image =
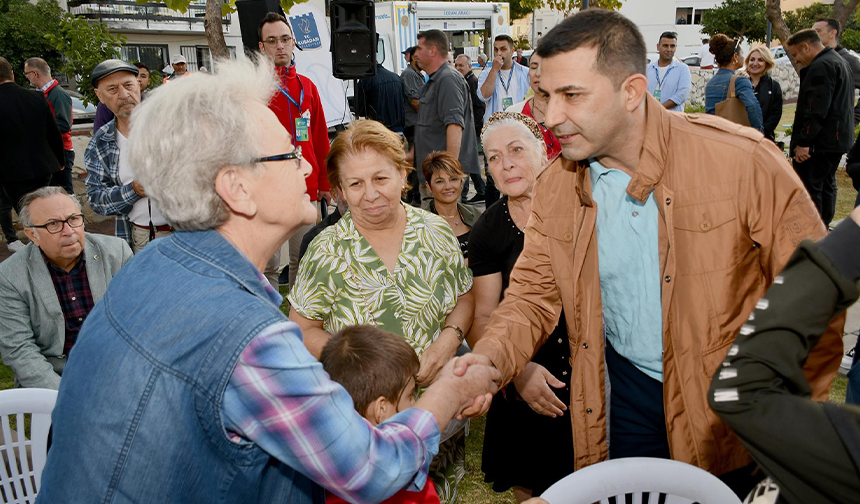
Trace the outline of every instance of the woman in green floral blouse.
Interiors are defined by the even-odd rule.
[[[329,181],[333,189],[340,189],[350,208],[338,223],[324,230],[310,245],[300,264],[296,282],[288,297],[291,305],[290,318],[301,327],[307,349],[317,357],[331,334],[349,325],[370,324],[400,335],[415,349],[421,362],[416,382],[425,387],[432,383],[441,367],[454,356],[471,325],[474,307],[471,272],[467,268],[456,237],[446,222],[436,215],[401,203],[408,167],[400,138],[378,122],[366,120],[355,122],[335,139],[326,162]],[[457,484],[464,474],[465,440],[462,430],[440,445],[440,452],[431,466],[431,474],[442,502],[455,503]]]

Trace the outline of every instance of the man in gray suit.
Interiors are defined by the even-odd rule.
[[[67,354],[75,343],[79,329],[95,303],[104,295],[108,282],[133,255],[126,241],[115,237],[85,233],[80,203],[60,187],[43,187],[24,196],[21,200],[20,220],[31,243],[0,264],[0,354],[4,363],[13,369],[16,386],[58,389]]]

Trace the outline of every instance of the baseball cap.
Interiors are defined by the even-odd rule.
[[[187,64],[186,58],[182,55],[180,54],[176,54],[172,57],[172,61],[171,64],[173,65],[179,63],[183,63]]]

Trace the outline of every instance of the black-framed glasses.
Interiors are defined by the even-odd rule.
[[[301,145],[300,147],[295,148],[292,152],[276,155],[258,158],[253,159],[253,163],[270,162],[286,160],[297,160],[300,164],[303,159]]]
[[[75,214],[64,220],[52,220],[42,225],[32,225],[31,228],[42,228],[51,234],[56,234],[62,231],[66,223],[72,228],[76,228],[81,227],[84,223],[84,218],[83,214]]]
[[[270,37],[264,40],[263,39],[264,44],[275,47],[279,43],[285,46],[289,44],[293,40],[292,37],[286,35],[281,37]]]

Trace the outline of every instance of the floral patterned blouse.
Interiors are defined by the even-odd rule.
[[[288,299],[297,313],[310,320],[322,320],[324,330],[333,334],[347,325],[368,324],[401,335],[416,351],[420,359],[424,351],[438,336],[447,316],[455,307],[458,297],[471,289],[473,277],[466,265],[456,237],[443,218],[405,204],[407,221],[394,273],[390,273],[383,262],[356,228],[350,212],[314,239],[300,264],[295,287],[290,290]]]

